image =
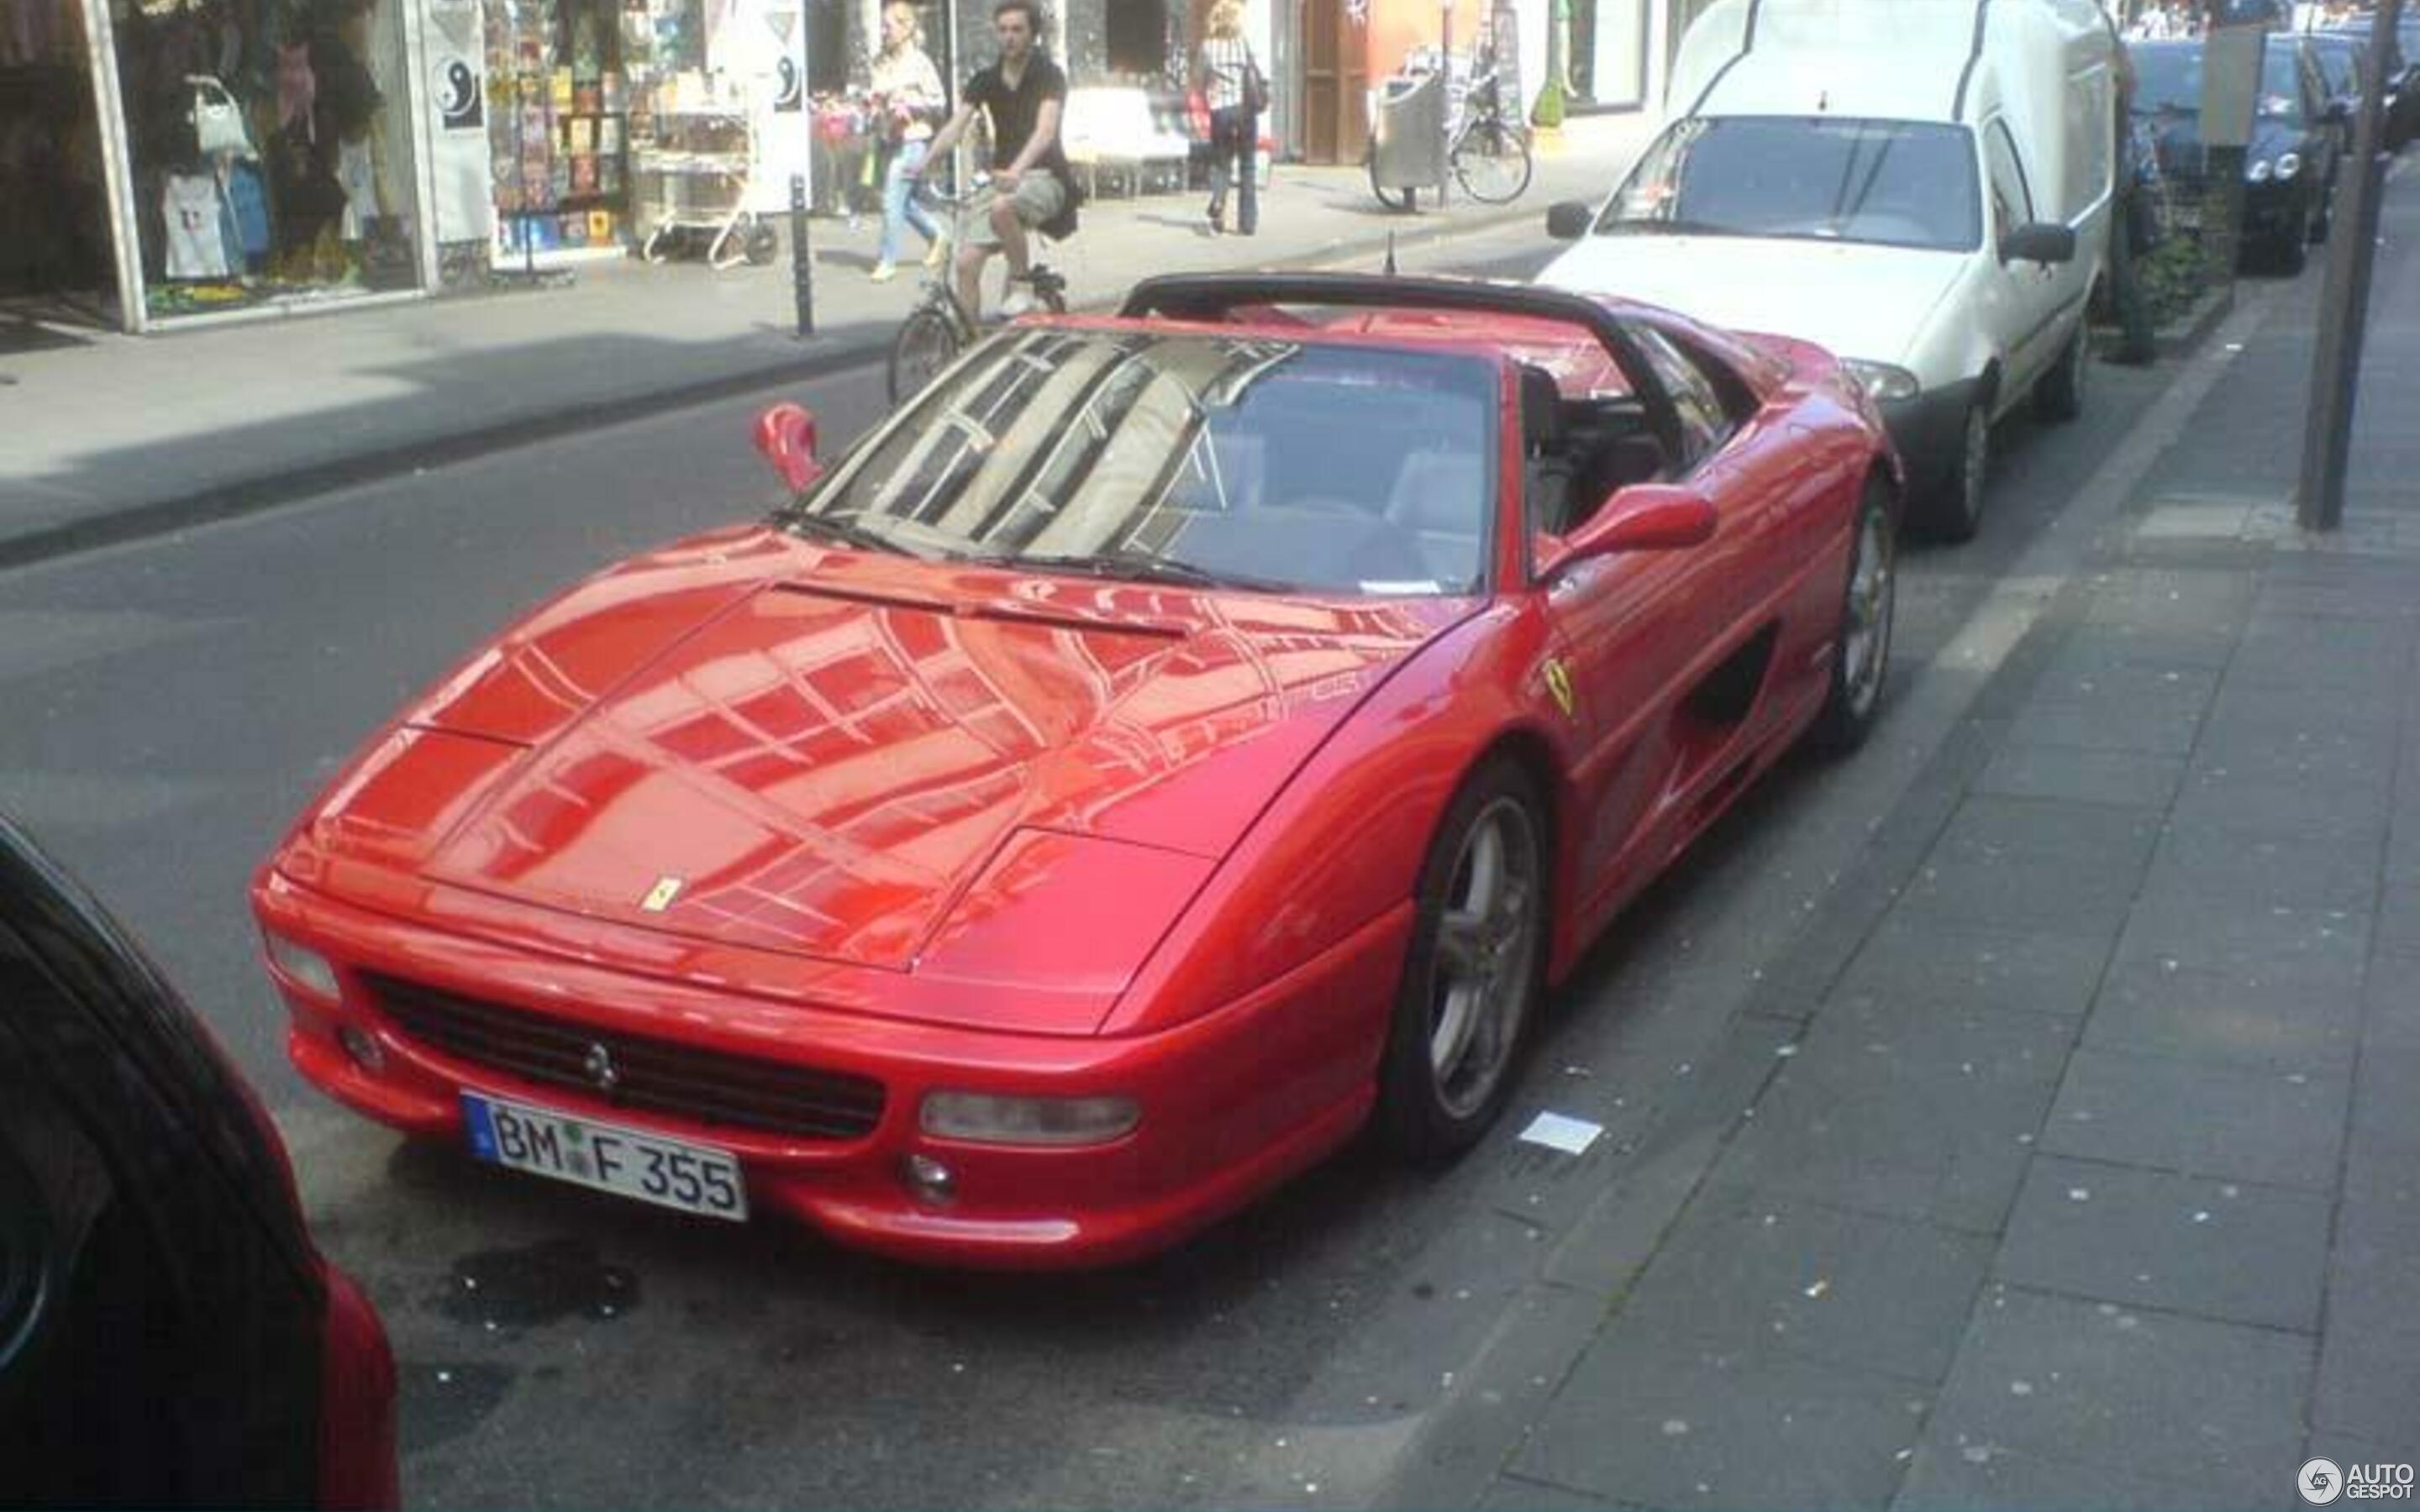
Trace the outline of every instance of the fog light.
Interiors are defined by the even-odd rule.
[[[277,933],[265,932],[264,936],[267,955],[274,966],[294,984],[314,995],[333,1001],[340,996],[338,982],[334,967],[326,957]]]
[[[938,1204],[946,1204],[954,1197],[954,1174],[947,1165],[930,1156],[918,1153],[908,1156],[903,1164],[903,1176],[907,1185],[920,1199]]]
[[[959,1091],[938,1091],[928,1094],[922,1104],[920,1124],[925,1133],[940,1137],[996,1144],[1039,1146],[1076,1146],[1107,1143],[1124,1136],[1139,1123],[1140,1108],[1131,1099],[1110,1096],[1066,1098],[1005,1096]]]
[[[337,1037],[340,1045],[356,1065],[365,1072],[375,1073],[383,1069],[384,1057],[382,1048],[375,1037],[360,1027],[350,1025],[339,1026]]]

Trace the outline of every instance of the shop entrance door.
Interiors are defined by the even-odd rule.
[[[8,25],[0,25],[0,202],[13,212],[0,222],[0,353],[50,344],[54,338],[36,320],[100,328],[116,323],[116,265],[95,84],[80,5],[71,0],[11,0]]]
[[[1368,131],[1366,99],[1368,85],[1365,29],[1354,22],[1350,0],[1304,0],[1302,10],[1303,140],[1306,160],[1320,163],[1357,162],[1366,147]]]

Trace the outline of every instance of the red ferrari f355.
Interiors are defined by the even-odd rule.
[[[804,409],[777,407],[758,439],[796,494],[776,515],[612,567],[537,609],[409,706],[307,810],[257,876],[253,897],[302,1073],[356,1110],[497,1164],[711,1217],[795,1216],[843,1242],[937,1263],[1032,1267],[1109,1264],[1165,1246],[1261,1194],[1371,1123],[1413,1156],[1450,1155],[1479,1139],[1506,1103],[1540,1001],[1621,907],[1801,737],[1851,747],[1877,717],[1892,625],[1899,464],[1864,393],[1817,347],[1720,332],[1656,309],[1551,290],[1410,277],[1162,277],[1137,286],[1120,316],[1029,320],[993,334],[829,466]]]

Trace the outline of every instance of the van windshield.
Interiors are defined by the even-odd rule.
[[[1810,239],[1938,250],[1972,250],[1981,243],[1980,209],[1973,140],[1964,126],[1850,117],[1692,117],[1673,124],[1646,154],[1596,223],[1603,234],[1684,234]]]

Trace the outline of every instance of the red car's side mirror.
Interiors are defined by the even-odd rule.
[[[1710,499],[1693,489],[1674,485],[1640,484],[1619,489],[1595,515],[1543,556],[1539,568],[1540,579],[1549,578],[1580,562],[1617,553],[1687,549],[1712,540],[1718,529],[1718,515]]]
[[[755,425],[754,444],[787,487],[795,491],[803,490],[822,475],[824,469],[816,457],[817,423],[811,409],[794,402],[783,402],[770,407],[759,418]]]

